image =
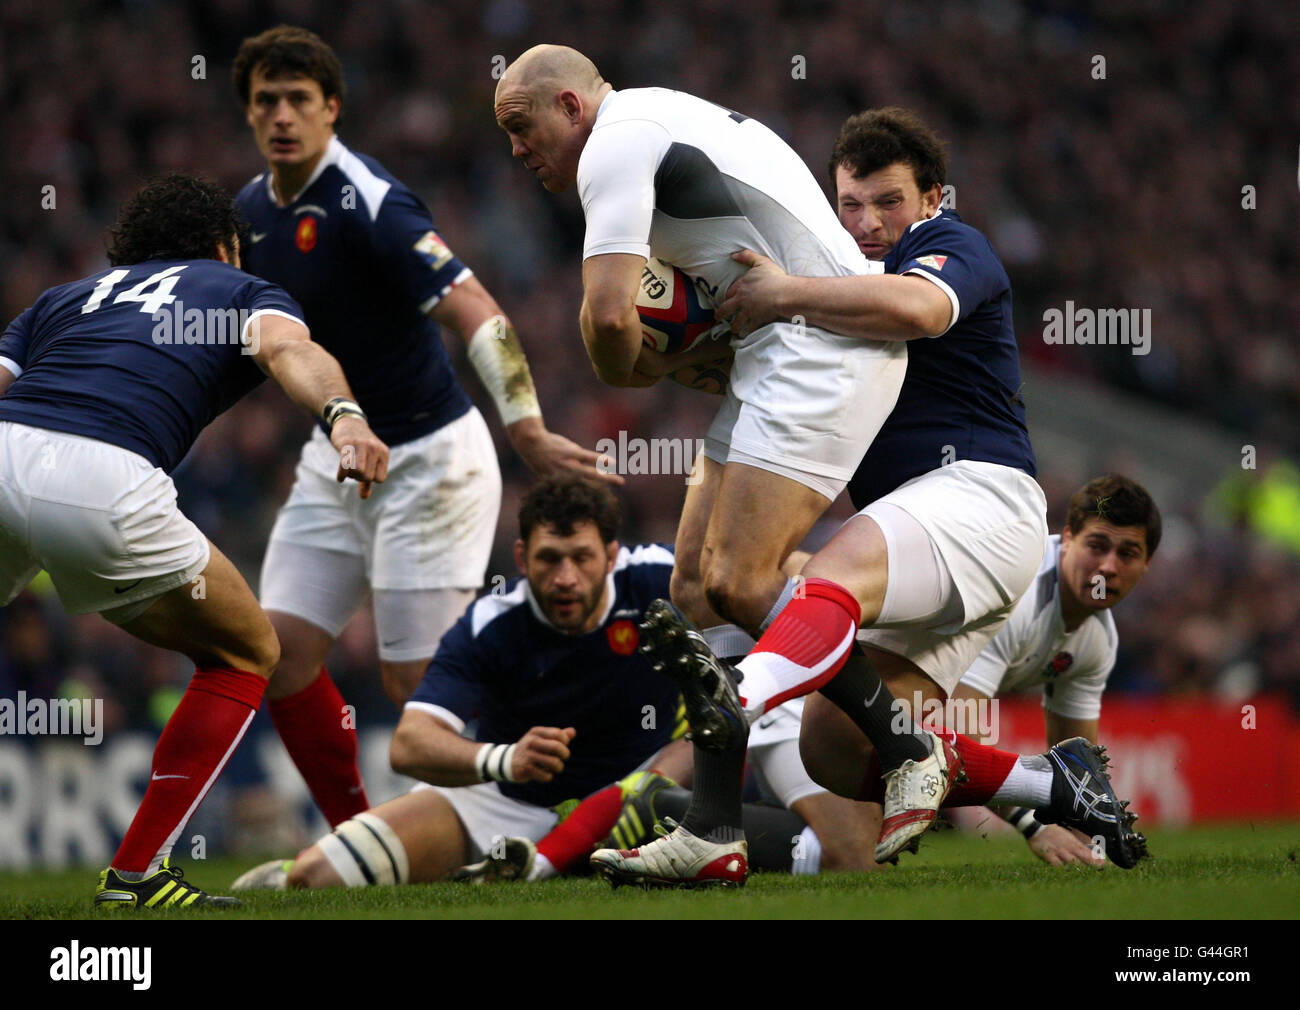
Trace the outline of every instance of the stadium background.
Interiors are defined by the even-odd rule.
[[[783,134],[822,179],[831,140],[846,114],[877,104],[913,106],[948,140],[956,210],[990,237],[1012,277],[1030,423],[1055,530],[1070,492],[1090,475],[1112,467],[1147,483],[1163,508],[1167,533],[1146,581],[1116,613],[1122,643],[1102,723],[1143,809],[1164,820],[1295,815],[1300,787],[1300,369],[1298,361],[1296,130],[1300,118],[1300,8],[1268,2],[980,3],[578,2],[404,3],[42,3],[8,0],[0,7],[0,311],[6,323],[47,287],[103,268],[104,228],[143,178],[168,168],[203,171],[234,190],[263,167],[229,85],[228,66],[241,38],[283,21],[316,29],[343,58],[348,94],[339,131],[344,142],[376,157],[428,202],[439,230],[519,324],[550,427],[591,446],[602,436],[697,437],[715,401],[667,384],[631,395],[602,387],[589,369],[576,327],[582,218],[576,197],[550,198],[512,160],[492,117],[493,68],[538,41],[566,42],[587,52],[616,87],[663,85],[693,92],[756,117]],[[139,645],[95,617],[69,618],[41,581],[0,614],[0,697],[102,697],[109,734],[98,749],[65,740],[0,739],[0,866],[103,860],[133,811],[155,737],[192,669],[180,658]],[[266,387],[214,423],[176,474],[183,509],[234,559],[254,586],[266,537],[310,423]],[[190,829],[212,848],[284,848],[310,836],[302,789],[264,714]],[[386,730],[396,716],[379,691],[372,624],[364,613],[350,625],[328,665],[359,717],[372,800],[399,786],[386,772]],[[1151,309],[1151,348],[1046,345],[1044,311],[1077,307]],[[670,540],[684,489],[680,477],[635,476],[627,482],[625,540]],[[530,477],[510,449],[460,347],[452,343],[465,385],[495,430],[507,490],[489,575],[510,575],[515,506]],[[1039,746],[1033,703],[1006,707],[1005,742]],[[1278,773],[1247,796],[1228,762],[1204,761],[1207,750]],[[824,527],[849,514],[839,502]]]

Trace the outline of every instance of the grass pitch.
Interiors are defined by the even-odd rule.
[[[757,872],[743,890],[686,892],[613,889],[601,879],[581,878],[479,887],[445,884],[284,893],[252,892],[242,910],[225,912],[173,911],[149,913],[150,918],[293,919],[879,919],[914,917],[919,906],[932,918],[1221,919],[1294,919],[1300,913],[1300,823],[1159,830],[1150,833],[1152,857],[1132,871],[1048,867],[1033,857],[1019,838],[984,839],[951,830],[926,836],[919,857],[903,856],[899,866],[873,874],[802,877]],[[93,911],[91,904],[99,867],[50,872],[0,872],[0,919],[105,919],[122,913]],[[242,858],[183,862],[186,874],[200,886],[219,894],[238,874],[263,860]]]

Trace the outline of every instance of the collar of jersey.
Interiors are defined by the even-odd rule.
[[[310,189],[325,170],[332,165],[337,164],[347,149],[336,135],[331,137],[326,149],[312,174],[291,202],[282,205],[278,202],[274,188],[273,173],[268,169],[266,173],[266,187],[268,196],[273,206],[283,209],[287,208],[298,202]]]
[[[540,622],[560,634],[572,636],[573,632],[568,632],[555,626],[547,617],[531,591],[531,585],[525,577],[523,581],[525,597],[533,615]],[[596,630],[605,624],[614,608],[616,595],[613,571],[606,576],[605,606],[599,622],[592,630]]]
[[[594,122],[598,122],[601,116],[605,111],[609,103],[619,92],[616,90],[611,90],[603,100],[598,108],[597,114]]]

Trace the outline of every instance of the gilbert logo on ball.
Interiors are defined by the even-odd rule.
[[[713,310],[703,305],[692,280],[676,267],[651,257],[643,270],[636,305],[641,322],[644,342],[655,350],[665,353],[674,353],[693,348],[708,335],[715,323]]]

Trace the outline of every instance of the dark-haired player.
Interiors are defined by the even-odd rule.
[[[494,839],[517,835],[539,840],[557,823],[556,804],[594,792],[643,765],[672,740],[679,703],[677,688],[636,651],[637,623],[667,580],[673,556],[661,546],[621,547],[617,539],[619,503],[608,489],[571,478],[550,478],[537,485],[521,502],[515,560],[524,577],[476,601],[444,636],[424,676],[405,708],[389,749],[394,770],[422,780],[413,791],[345,821],[298,857],[288,875],[288,885],[311,887],[432,881],[490,852]],[[266,886],[278,867],[271,863],[238,882],[237,887]],[[461,733],[475,719],[475,740]]]
[[[570,478],[552,478],[539,483],[521,502],[515,557],[523,578],[475,603],[446,636],[402,717],[391,746],[392,766],[429,784],[345,822],[286,866],[273,860],[242,876],[234,887],[329,886],[432,881],[471,861],[509,862],[520,878],[543,879],[585,857],[611,831],[625,806],[618,780],[650,765],[676,779],[690,768],[686,753],[669,741],[683,733],[677,688],[639,653],[637,625],[647,604],[667,591],[673,554],[661,545],[621,547],[616,538],[620,506],[610,490]],[[858,868],[871,857],[861,841],[865,807],[830,795],[808,779],[797,756],[797,714],[754,740],[755,760],[772,792],[817,829],[806,834],[800,817],[772,808],[748,810],[749,823],[767,831],[762,865],[790,869],[795,848],[809,873],[823,851],[828,868]],[[557,803],[587,797],[555,832]],[[475,741],[460,735],[477,714]],[[640,784],[663,784],[662,776],[646,775]]]
[[[168,857],[183,827],[217,777],[255,714],[280,654],[273,628],[238,571],[177,508],[171,472],[208,422],[270,375],[296,403],[320,419],[329,433],[335,480],[358,479],[363,497],[387,474],[388,449],[371,431],[334,358],[310,340],[298,305],[278,287],[239,271],[238,214],[223,190],[190,176],[172,175],[146,185],[124,208],[113,230],[109,270],[48,290],[10,324],[0,343],[0,603],[7,603],[44,567],[66,608],[73,613],[96,612],[148,643],[180,651],[193,660],[197,670],[156,745],[148,790],[109,868],[101,874],[95,904],[135,907],[183,907],[234,900],[211,897],[184,881]]]
[[[847,715],[874,747],[885,770],[884,814],[876,859],[890,860],[927,830],[951,788],[958,803],[998,800],[1041,809],[1090,834],[1103,834],[1116,864],[1132,867],[1145,851],[1105,777],[1103,759],[1082,740],[1066,741],[1044,756],[1022,757],[960,738],[919,731],[898,712],[894,698],[945,699],[1011,613],[1037,571],[1047,533],[1044,495],[1033,478],[1037,469],[1025,422],[1008,276],[985,237],[940,206],[947,165],[942,143],[920,119],[904,109],[878,109],[853,116],[843,125],[830,161],[840,221],[865,255],[884,261],[885,274],[841,277],[794,276],[752,249],[734,257],[751,268],[731,286],[720,308],[743,338],[783,318],[855,337],[907,343],[909,365],[897,401],[847,486],[859,510],[803,568],[801,587],[738,667],[743,679],[738,697],[728,668],[670,604],[653,609],[646,638],[666,670],[695,670],[697,706],[684,683],[696,743],[733,757],[718,775],[698,784],[681,829],[633,854],[604,849],[592,861],[616,880],[673,877],[687,883],[718,875],[712,869],[735,846],[744,724],[791,697],[810,693],[802,725],[806,740]],[[1083,790],[1100,792],[1099,803],[1082,802]]]
[[[979,655],[950,696],[957,702],[986,703],[998,694],[1042,685],[1047,747],[1078,737],[1097,743],[1102,696],[1116,656],[1118,638],[1110,609],[1126,598],[1144,576],[1161,538],[1162,522],[1158,508],[1142,485],[1122,475],[1108,474],[1089,481],[1071,497],[1062,534],[1050,536],[1036,577],[1005,625]],[[800,745],[809,770],[827,788],[877,803],[881,801],[880,764],[863,735],[847,718],[821,720],[818,734],[804,734]],[[1044,824],[1030,807],[994,807],[995,811],[1020,831],[1038,857],[1054,866],[1075,863],[1105,864],[1090,836],[1063,826]]]
[[[493,399],[514,448],[536,474],[572,469],[597,479],[596,454],[546,430],[524,353],[509,318],[440,236],[421,200],[373,159],[348,149],[335,133],[345,94],[340,63],[332,48],[308,30],[281,25],[243,41],[233,67],[233,83],[267,168],[240,191],[236,202],[253,227],[245,268],[284,287],[302,305],[315,340],[336,355],[376,431],[393,448],[389,481],[364,503],[340,494],[330,477],[329,445],[319,429],[304,446],[290,496],[280,511],[264,559],[260,596],[282,644],[282,663],[267,688],[273,722],[326,819],[334,825],[366,809],[354,723],[341,717],[343,700],[322,664],[335,639],[356,610],[371,597],[385,693],[400,707],[415,689],[443,633],[460,616],[483,580],[498,516],[501,486],[495,448],[486,424],[456,380],[439,331],[447,325],[466,341],[471,362]]]

